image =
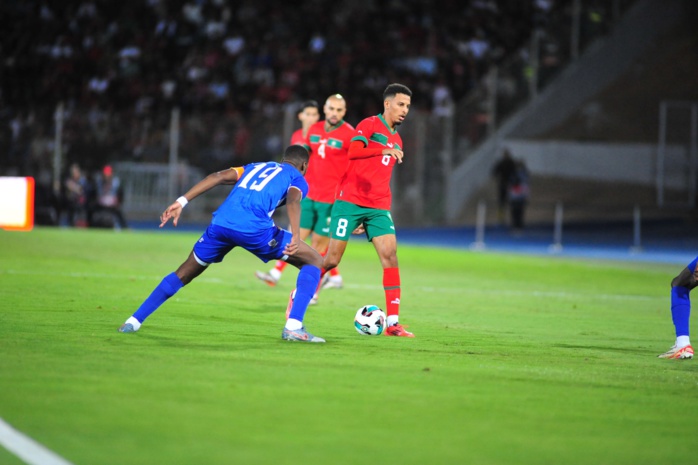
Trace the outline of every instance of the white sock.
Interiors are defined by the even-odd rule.
[[[686,346],[690,345],[690,340],[688,335],[681,335],[683,336],[678,336],[676,340],[676,345],[678,348],[682,348]]]
[[[387,326],[392,326],[396,324],[398,324],[398,315],[390,315],[388,316],[387,317]]]
[[[285,327],[286,329],[291,330],[298,330],[302,328],[303,326],[302,322],[296,319],[292,319],[290,317],[286,322]]]
[[[125,324],[129,324],[130,323],[133,327],[135,331],[138,331],[139,330],[141,326],[141,322],[138,321],[135,317],[131,316],[126,320]]]
[[[270,276],[271,276],[276,280],[278,281],[280,278],[282,274],[280,271],[275,268],[272,268],[269,272]]]

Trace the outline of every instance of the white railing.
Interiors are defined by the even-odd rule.
[[[140,219],[155,218],[180,195],[184,194],[189,188],[202,179],[206,174],[200,169],[180,162],[173,171],[169,164],[146,163],[140,162],[118,162],[113,165],[115,174],[120,178],[124,193],[123,210],[128,219]],[[210,214],[225,197],[231,189],[222,187],[211,191],[187,206],[187,215],[191,220],[200,221],[208,220]]]

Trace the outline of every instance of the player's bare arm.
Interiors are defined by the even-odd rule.
[[[298,188],[292,187],[288,190],[286,206],[292,236],[292,240],[287,244],[284,250],[284,254],[291,256],[297,252],[301,241],[300,226],[300,214],[301,210],[300,203],[302,199],[302,193]]]
[[[184,205],[198,196],[219,185],[231,185],[236,183],[239,177],[242,172],[242,168],[232,168],[213,173],[208,176],[196,184],[185,194],[167,208],[160,217],[161,222],[160,227],[163,227],[172,218],[173,224],[176,227]]]

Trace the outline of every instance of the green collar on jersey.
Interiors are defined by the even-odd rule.
[[[344,120],[342,118],[336,125],[328,127],[330,128],[328,130],[327,127],[327,122],[325,119],[324,124],[325,132],[330,132],[338,128],[344,124]]]
[[[396,133],[396,129],[391,129],[390,127],[384,118],[382,114],[377,114],[378,117],[383,123],[386,127],[391,133],[391,134],[395,134]]]

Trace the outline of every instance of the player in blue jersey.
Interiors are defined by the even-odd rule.
[[[659,355],[659,358],[674,359],[693,359],[694,351],[691,345],[689,335],[689,325],[691,305],[689,292],[698,285],[698,257],[697,257],[673,279],[671,283],[671,311],[673,323],[675,327],[676,341],[673,347],[663,354]]]
[[[319,283],[322,256],[300,239],[300,203],[308,191],[308,185],[304,177],[308,164],[308,150],[299,144],[286,147],[281,163],[272,162],[254,163],[211,174],[195,185],[183,196],[169,206],[161,216],[161,228],[171,219],[176,227],[185,204],[217,185],[234,185],[228,197],[213,214],[212,220],[186,260],[176,271],[166,276],[139,308],[118,330],[125,333],[138,331],[145,319],[180,289],[202,273],[212,263],[221,262],[226,254],[238,245],[265,261],[281,259],[299,268],[295,300],[282,334],[283,340],[311,342],[326,342],[322,339],[305,331],[303,320],[307,307]],[[287,208],[291,232],[278,228],[271,218],[276,208],[285,204]]]

